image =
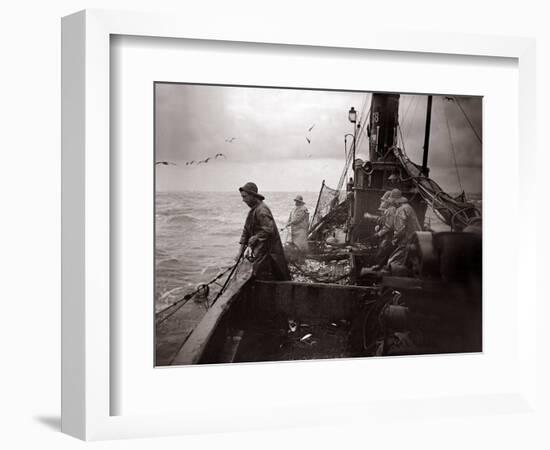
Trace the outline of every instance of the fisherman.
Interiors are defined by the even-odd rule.
[[[307,235],[309,223],[309,213],[305,205],[302,195],[297,195],[294,200],[295,204],[295,208],[290,213],[288,221],[283,230],[290,227],[290,231],[291,241],[298,249],[304,253],[308,251],[308,246]]]
[[[394,172],[388,177],[387,182],[388,186],[391,188],[384,193],[381,198],[381,202],[380,206],[378,210],[384,213],[379,218],[379,227],[383,229],[386,224],[386,231],[382,231],[382,235],[375,235],[377,237],[381,237],[383,235],[387,235],[387,230],[391,229],[393,233],[393,218],[395,211],[395,207],[389,198],[390,198],[392,191],[399,183],[399,178]],[[365,213],[365,218],[370,219],[374,217],[368,213]]]
[[[253,262],[253,273],[257,279],[282,281],[291,280],[279,233],[272,214],[267,205],[263,203],[264,197],[258,193],[258,188],[255,183],[249,182],[239,188],[243,202],[249,206],[250,210],[247,216],[240,241],[241,247],[237,260],[242,255]]]
[[[415,211],[412,206],[408,203],[408,199],[404,197],[399,189],[393,189],[390,196],[391,202],[396,206],[395,223],[394,227],[395,231],[394,239],[399,246],[411,238],[414,233],[422,230]]]
[[[396,208],[391,199],[391,191],[387,191],[382,197],[379,209],[382,213],[379,219],[379,223],[375,229],[376,230],[375,237],[380,240],[377,253],[375,257],[376,265],[370,269],[377,270],[386,264],[389,257],[395,249],[395,243],[394,245],[393,240],[395,229],[395,222]]]
[[[383,214],[380,218],[382,223],[380,225],[383,229],[386,223],[386,230],[391,230],[393,234],[393,218],[395,215],[395,206],[390,199],[393,188],[394,190],[399,184],[399,178],[394,172],[387,178],[387,184],[391,188],[384,193],[381,198],[381,203],[379,209]],[[387,235],[387,232],[383,232],[383,235]]]
[[[394,232],[394,225],[396,208],[392,203],[390,199],[391,191],[386,191],[380,199],[380,205],[378,209],[382,214],[378,216],[367,213],[364,214],[365,219],[372,221],[376,221],[376,225],[374,229],[375,233],[367,241],[378,241],[378,251],[374,257],[375,265],[368,267],[368,271],[376,271],[381,269],[386,263],[389,257],[395,249],[395,245],[392,243]]]
[[[397,264],[404,266],[407,258],[407,243],[416,232],[422,230],[416,214],[406,197],[404,197],[399,189],[393,189],[389,198],[396,208],[394,223],[394,234],[392,243],[396,248],[388,261],[388,265]]]

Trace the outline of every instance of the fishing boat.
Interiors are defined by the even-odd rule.
[[[432,97],[427,95],[426,124],[422,164],[413,163],[399,144],[399,94],[372,94],[370,108],[363,120],[358,120],[353,107],[350,113],[350,121],[354,123],[353,141],[345,158],[344,169],[337,188],[332,189],[322,182],[316,207],[309,226],[310,254],[297,256],[292,248],[287,248],[287,256],[294,276],[292,281],[261,281],[252,277],[252,264],[244,258],[224,273],[225,282],[210,299],[209,286],[203,285],[156,315],[156,366],[172,365],[299,360],[422,354],[482,352],[482,243],[480,210],[462,194],[455,197],[445,192],[429,175],[428,161]],[[402,258],[380,270],[372,270],[380,244],[374,237],[382,196],[396,187],[407,197],[423,227],[407,241]],[[194,296],[202,296],[209,307],[205,315],[193,321],[185,306]],[[447,227],[444,231],[435,231],[426,224],[426,213],[429,208]],[[357,141],[367,136],[369,153],[367,160],[356,157]],[[220,275],[213,281],[219,286]]]

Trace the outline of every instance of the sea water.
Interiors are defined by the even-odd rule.
[[[207,283],[223,270],[232,265],[240,247],[239,242],[242,230],[249,208],[241,199],[240,192],[157,192],[155,210],[155,311],[162,310],[187,293],[192,292],[199,283]],[[284,227],[294,206],[294,199],[297,194],[302,195],[312,217],[318,197],[318,192],[264,192],[265,203],[271,209],[278,229]],[[442,224],[429,209],[427,214],[432,229],[440,228]],[[477,206],[481,207],[481,195],[469,195]],[[280,235],[283,242],[288,238],[288,232],[284,231]]]
[[[169,291],[192,292],[198,284],[207,282],[233,263],[240,248],[239,242],[244,224],[249,208],[241,199],[240,192],[160,192],[156,193],[155,230],[155,307],[158,312],[173,302],[175,298],[166,295]],[[310,214],[313,215],[318,194],[314,192],[264,192],[265,203],[271,210],[279,230],[286,225],[290,212],[294,207],[294,199],[297,194],[302,195]],[[287,238],[288,232],[280,232],[283,243]]]

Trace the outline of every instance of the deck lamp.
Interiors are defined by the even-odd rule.
[[[356,123],[357,115],[357,113],[353,106],[350,108],[348,115],[349,121],[352,123]]]
[[[348,113],[348,118],[350,122],[354,124],[353,137],[353,155],[352,166],[352,170],[354,170],[355,164],[356,142],[356,127],[357,113],[353,106],[351,108]]]

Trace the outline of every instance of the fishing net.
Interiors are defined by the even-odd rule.
[[[313,240],[317,240],[326,236],[327,232],[334,229],[345,225],[347,218],[347,207],[348,194],[347,189],[344,185],[348,177],[352,162],[353,152],[349,151],[336,189],[327,186],[323,180],[314,214],[311,218],[309,229],[309,239]]]
[[[327,186],[323,183],[319,195],[318,203],[310,224],[308,239],[311,241],[320,241],[326,239],[328,235],[332,235],[337,228],[343,230],[348,220],[348,212],[349,208],[348,203],[347,192],[331,188]]]
[[[339,197],[339,191],[328,186],[323,182],[321,189],[319,193],[318,199],[315,211],[312,217],[310,224],[310,230],[314,229],[322,220],[326,216],[337,206]]]

